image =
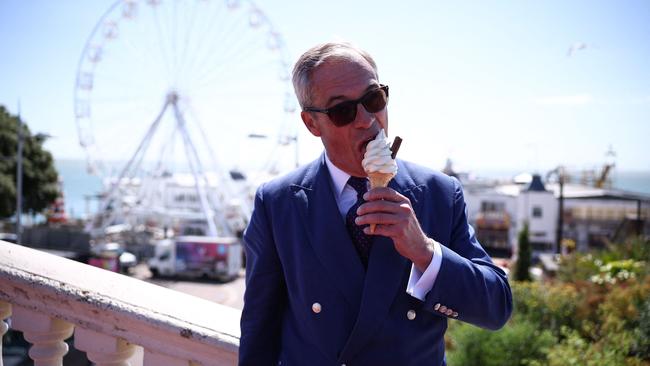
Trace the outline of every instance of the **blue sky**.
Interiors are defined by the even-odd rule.
[[[319,41],[347,40],[367,49],[378,61],[380,80],[392,87],[389,107],[390,134],[399,134],[404,140],[399,156],[434,168],[441,168],[449,156],[461,170],[535,170],[543,172],[561,164],[574,169],[595,168],[604,162],[610,144],[616,153],[617,169],[650,171],[650,1],[295,1],[270,0],[256,3],[285,40],[286,57],[292,64],[301,52]],[[82,1],[0,0],[0,43],[4,56],[0,58],[0,102],[16,114],[19,100],[22,115],[33,131],[52,134],[46,145],[56,158],[86,158],[80,146],[74,114],[74,93],[79,60],[88,38],[101,17],[114,2],[111,0]],[[321,152],[320,141],[308,135],[297,113],[286,114],[278,106],[283,85],[273,85],[277,70],[270,67],[261,71],[234,71],[226,82],[209,85],[194,100],[200,119],[209,120],[204,136],[217,150],[221,164],[244,166],[267,155],[269,146],[255,150],[255,143],[239,137],[250,131],[248,121],[283,118],[299,132],[299,163],[306,163]],[[144,67],[128,60],[140,54],[119,48],[156,33],[147,25],[144,10],[134,20],[139,28],[122,28],[104,63],[97,66],[96,94],[114,102],[105,116],[93,116],[95,141],[102,141],[101,159],[125,158],[161,108],[166,91],[162,77],[154,77],[158,66]],[[247,24],[236,19],[213,21],[209,12],[195,22],[215,22],[208,36],[227,39],[230,45],[247,46],[236,66],[269,57],[269,50],[247,38]],[[120,90],[119,85],[109,87],[102,80],[116,83],[113,74],[149,77]],[[280,122],[249,124],[270,135]],[[205,57],[207,47],[185,52],[191,61]],[[135,94],[149,94],[149,98],[134,103]],[[216,106],[219,100],[227,104],[222,108]]]

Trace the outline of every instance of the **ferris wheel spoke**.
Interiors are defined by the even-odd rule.
[[[200,88],[204,86],[214,84],[216,80],[223,80],[222,77],[227,76],[233,77],[232,70],[227,69],[224,67],[214,67],[213,69],[209,70],[198,78],[199,82],[194,87]],[[267,67],[267,65],[248,62],[238,64],[237,67],[238,74],[245,75],[249,78],[254,75],[246,73],[248,71],[252,71],[263,72],[258,69]],[[229,59],[235,60],[235,58],[246,59],[244,60],[251,59],[252,53],[249,48],[244,48],[236,51],[241,53],[236,55],[227,55]]]
[[[204,73],[206,68],[214,67],[213,66],[215,62],[214,56],[221,53],[216,51],[224,49],[229,46],[228,40],[232,41],[233,38],[237,39],[238,32],[238,28],[228,27],[228,32],[221,28],[216,29],[218,32],[212,37],[208,38],[206,44],[200,50],[190,67],[194,71],[194,75],[200,75]],[[212,29],[219,26],[220,19],[210,24],[210,29],[206,34],[211,32]],[[235,19],[240,21],[243,16],[240,12],[237,17],[239,18]]]
[[[243,39],[240,44],[236,45],[228,50],[228,53],[219,54],[219,62],[213,62],[212,65],[205,65],[209,67],[202,68],[196,79],[202,84],[207,82],[206,80],[214,81],[220,75],[224,72],[225,67],[221,65],[229,64],[233,67],[240,68],[242,63],[248,63],[252,60],[257,62],[257,59],[252,57],[253,47],[249,44],[245,43]],[[237,62],[231,62],[236,59],[241,61]],[[212,76],[216,74],[216,77]]]
[[[216,172],[220,172],[219,166],[220,166],[219,162],[219,158],[217,154],[215,154],[211,143],[207,139],[209,135],[206,132],[200,120],[197,116],[194,108],[193,108],[191,104],[188,107],[188,111],[190,116],[194,122],[197,126],[201,136],[210,153],[208,156]]]
[[[151,100],[150,96],[140,95],[128,95],[130,96],[118,97],[113,96],[109,97],[97,97],[93,98],[94,102],[99,104],[108,105],[118,104],[122,105],[127,104],[138,104],[144,101]]]
[[[190,36],[193,34],[194,27],[196,23],[197,2],[194,0],[191,14],[187,11],[185,11],[184,24],[188,25],[188,29],[184,32],[183,43],[183,49],[180,56],[180,60],[177,72],[178,72],[178,77],[181,81],[185,75],[184,70],[185,65],[187,61],[188,55],[188,46],[191,40]]]
[[[203,11],[211,15],[206,21],[199,22],[197,29],[199,30],[197,33],[198,38],[191,45],[195,48],[190,48],[191,52],[187,53],[193,55],[189,60],[190,64],[184,64],[182,69],[189,70],[194,70],[194,64],[202,57],[205,50],[205,43],[209,41],[212,34],[212,38],[216,38],[213,30],[220,22],[219,17],[224,9],[220,8],[215,11],[210,12],[210,8]],[[208,6],[214,4],[214,2],[210,2],[205,4]]]
[[[172,71],[169,60],[168,52],[165,46],[166,33],[164,36],[162,30],[159,18],[158,11],[158,7],[154,7],[152,13],[155,20],[155,24],[157,33],[157,42],[160,48],[160,51],[165,68],[166,74],[168,78],[168,82],[171,86],[172,82],[171,78],[172,76]]]
[[[225,67],[220,65],[229,62],[236,59],[241,60],[245,60],[238,63],[234,66],[238,69],[241,69],[243,64],[250,64],[251,61],[257,62],[258,60],[252,58],[252,54],[251,47],[246,47],[242,45],[230,50],[222,55],[220,55],[219,62],[215,62],[215,66],[209,69],[204,69],[201,75],[198,80],[214,80],[215,78],[210,79],[210,76],[216,74],[217,76],[223,74]]]
[[[143,98],[139,100],[132,98],[124,102],[120,103],[120,108],[115,108],[118,103],[117,101],[102,101],[108,97],[98,96],[93,98],[94,108],[95,112],[102,109],[103,113],[101,117],[98,116],[93,119],[97,121],[105,119],[105,117],[125,119],[135,112],[154,111],[156,110],[155,101],[150,98]],[[144,104],[148,107],[146,109],[142,108]]]
[[[177,86],[178,81],[177,74],[177,60],[178,56],[177,47],[177,40],[178,6],[178,1],[173,1],[172,21],[171,26],[172,28],[171,33],[172,63],[172,71],[173,85]]]
[[[173,85],[174,69],[174,60],[176,51],[174,48],[174,21],[175,15],[174,8],[179,0],[170,1],[172,7],[168,6],[161,8],[160,21],[160,26],[163,32],[161,32],[162,37],[160,42],[164,44],[168,54],[170,85]]]
[[[200,56],[195,59],[200,63],[191,65],[198,75],[204,73],[206,68],[212,67],[219,59],[215,59],[242,40],[242,35],[246,35],[246,29],[245,20],[246,15],[242,10],[238,10],[235,17],[229,21],[226,19],[219,19],[219,22],[223,22],[229,26],[225,27],[219,27],[217,33],[209,39]],[[210,26],[215,27],[219,26],[217,21]]]
[[[130,97],[136,95],[131,93],[143,92],[142,84],[137,81],[138,74],[119,74],[115,73],[110,75],[101,75],[96,78],[96,83],[99,87],[100,85],[110,83],[112,93],[119,93],[125,97]],[[150,95],[150,98],[155,98],[162,99],[158,96],[154,95]],[[150,90],[150,88],[146,88],[145,90]],[[98,93],[94,94],[98,96]]]
[[[248,38],[236,37],[231,37],[229,34],[224,48],[224,52],[218,54],[220,62],[216,65],[226,65],[231,63],[238,66],[243,61],[256,60],[256,58],[252,58],[250,54],[256,50],[264,49],[265,44],[254,36],[256,35],[250,32],[246,32],[243,30],[239,30]],[[244,28],[251,27],[247,25],[243,25]],[[234,33],[237,30],[233,30]]]
[[[194,94],[198,94],[206,90],[214,93],[214,86],[219,81],[220,88],[225,88],[237,82],[238,80],[227,73],[228,70],[220,69],[219,70],[210,75],[206,75],[202,82],[194,84],[192,89]],[[244,73],[251,72],[246,76],[250,80],[255,80],[258,73],[255,72],[259,65],[252,65],[248,68],[238,68],[238,72]],[[235,89],[229,89],[228,95],[237,95],[237,90]],[[257,94],[255,90],[245,90],[244,93],[253,94]],[[262,78],[257,78],[258,83],[257,87],[263,87],[263,85],[258,85]],[[269,81],[266,78],[264,80]]]
[[[142,19],[144,20],[138,23],[137,35],[142,35],[137,39],[140,41],[136,47],[141,48],[144,55],[150,62],[139,65],[142,71],[155,72],[164,77],[166,74],[169,78],[169,73],[164,62],[159,61],[164,58],[162,45],[158,41],[158,45],[150,40],[143,39],[144,35],[149,35],[157,33],[155,22],[151,21],[147,21],[147,19]]]
[[[159,64],[154,60],[155,58],[154,53],[145,45],[136,45],[127,37],[124,42],[126,47],[134,54],[139,62],[132,62],[131,65],[137,65],[138,72],[152,71],[156,72],[155,70],[151,70],[151,66]],[[164,74],[164,69],[156,71]]]

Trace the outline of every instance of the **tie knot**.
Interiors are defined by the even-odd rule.
[[[367,179],[365,178],[351,176],[346,184],[350,185],[357,193],[359,199],[360,198],[364,195],[363,194],[367,192]]]

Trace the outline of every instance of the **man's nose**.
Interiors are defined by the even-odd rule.
[[[374,114],[367,111],[365,107],[360,103],[357,106],[357,112],[356,117],[353,125],[357,128],[368,128],[372,125],[376,118]]]

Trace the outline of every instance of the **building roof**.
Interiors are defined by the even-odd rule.
[[[539,174],[534,174],[530,183],[525,190],[527,191],[540,192],[545,192],[546,190],[544,185]]]
[[[610,189],[596,188],[591,186],[578,184],[565,183],[563,186],[563,195],[564,199],[589,199],[612,200],[635,201],[640,201],[646,204],[650,204],[650,195],[645,193],[633,192],[617,189]],[[478,185],[471,185],[467,188],[474,194],[493,194],[513,197],[517,197],[523,192],[547,192],[551,193],[557,198],[559,198],[559,185],[556,183],[548,183],[544,186],[544,190],[539,190],[540,187],[534,185],[532,180],[530,185],[526,186],[522,184],[492,182],[492,184]]]
[[[650,195],[642,193],[628,191],[617,189],[606,189],[577,184],[564,184],[563,191],[563,197],[567,199],[607,199],[620,200],[637,201],[650,202]],[[559,197],[560,191],[558,184],[549,184],[549,189],[553,192],[556,197]]]

